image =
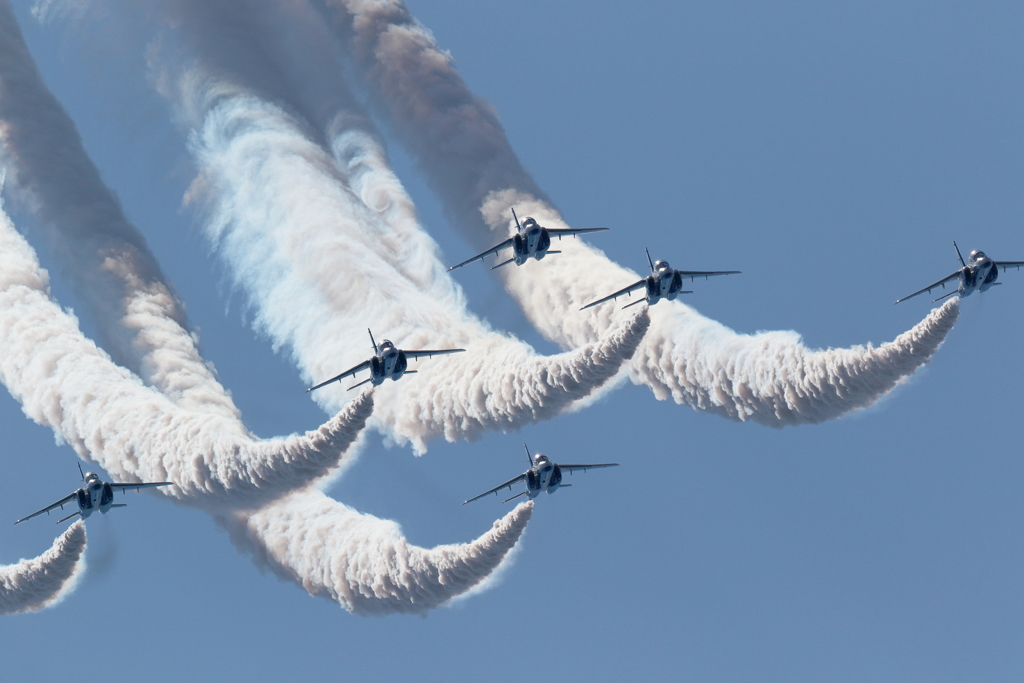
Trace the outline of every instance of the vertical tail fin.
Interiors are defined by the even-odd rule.
[[[955,239],[953,242],[954,247],[956,250],[959,261],[961,263],[961,267],[966,267],[966,265],[964,261],[957,245],[956,244]]]
[[[373,348],[375,356],[380,354],[379,353],[378,348],[372,335],[372,331],[368,328],[368,332],[371,339],[371,341]]]
[[[650,268],[653,273],[654,269],[653,262],[650,256],[649,251],[647,247],[645,247],[645,252],[646,252],[650,267]]]
[[[532,456],[529,451],[527,444],[524,441],[524,447],[526,450],[526,452],[531,469],[532,468],[534,464],[532,457]]]
[[[517,232],[521,233],[522,231],[522,227],[514,210],[514,207],[511,207],[512,212],[517,226]]]
[[[82,470],[80,462],[76,464],[78,464],[78,467],[80,471],[81,478],[83,482],[85,481],[84,474],[83,470]]]

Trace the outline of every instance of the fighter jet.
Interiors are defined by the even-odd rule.
[[[353,376],[362,370],[369,369],[371,374],[369,378],[352,386],[349,391],[371,381],[374,386],[380,385],[389,377],[393,380],[398,380],[405,374],[416,374],[414,370],[407,370],[408,358],[416,359],[424,356],[441,355],[466,351],[462,349],[428,350],[411,351],[398,349],[390,340],[384,340],[378,349],[371,332],[368,328],[375,356],[334,377],[306,390],[307,393],[349,376]]]
[[[57,508],[63,509],[64,505],[77,504],[78,510],[70,515],[57,521],[60,524],[77,516],[85,519],[98,510],[101,514],[106,514],[111,508],[127,506],[113,503],[115,490],[126,492],[130,489],[140,490],[146,488],[169,486],[174,482],[118,483],[103,482],[97,474],[91,472],[81,474],[85,485],[74,492],[52,504],[24,518],[18,520],[13,524],[17,524]]]
[[[959,278],[958,289],[933,300],[933,303],[955,294],[962,298],[970,295],[975,291],[985,292],[992,287],[1001,284],[996,282],[1000,267],[1005,272],[1007,268],[1013,267],[1019,270],[1024,264],[1021,260],[1014,262],[1008,261],[1000,262],[994,261],[982,251],[974,250],[970,254],[966,264],[954,240],[954,245],[961,268],[940,280],[912,294],[897,300],[896,304],[911,298],[940,286],[945,290],[945,284],[954,279]]]
[[[654,305],[663,298],[674,300],[679,294],[692,293],[692,291],[682,290],[683,280],[688,277],[692,282],[697,276],[707,278],[713,276],[733,274],[738,274],[742,271],[683,271],[672,269],[667,261],[663,260],[652,262],[648,249],[644,248],[651,268],[651,275],[633,284],[610,295],[586,305],[579,310],[583,310],[616,298],[624,294],[629,295],[637,289],[645,288],[645,298],[624,306],[626,308],[639,304],[645,301],[650,305]]]
[[[534,218],[528,216],[521,225],[513,207],[512,211],[517,227],[517,233],[507,240],[492,248],[467,260],[449,268],[449,272],[455,269],[484,258],[492,253],[496,254],[502,250],[512,247],[512,258],[492,266],[492,270],[514,262],[517,266],[521,266],[531,257],[539,261],[549,254],[562,253],[559,251],[549,250],[551,243],[551,235],[560,238],[564,236],[582,234],[609,230],[605,227],[577,229],[551,229],[540,226]]]
[[[526,472],[486,492],[463,502],[463,505],[506,488],[510,490],[513,485],[524,480],[528,489],[502,502],[506,503],[525,494],[532,500],[537,497],[541,492],[546,490],[548,494],[554,493],[557,489],[572,486],[562,483],[562,472],[567,471],[571,474],[576,470],[585,470],[618,466],[617,463],[578,465],[561,465],[551,462],[546,454],[538,453],[536,457],[531,456],[528,448],[524,442],[530,467]]]

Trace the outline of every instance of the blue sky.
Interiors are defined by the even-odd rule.
[[[76,592],[53,610],[0,620],[0,655],[10,681],[48,681],[88,661],[139,680],[521,680],[648,678],[703,681],[1018,681],[1024,673],[1021,573],[1024,563],[1021,436],[1024,273],[1010,271],[994,291],[964,300],[960,320],[930,364],[875,408],[822,425],[779,430],[732,422],[654,399],[648,389],[626,386],[583,411],[472,444],[433,442],[423,458],[375,438],[330,494],[362,511],[397,520],[411,541],[424,546],[474,539],[508,508],[491,499],[462,507],[459,502],[522,471],[522,441],[560,461],[618,461],[619,470],[591,473],[574,488],[540,500],[515,561],[493,590],[421,617],[359,618],[256,569],[207,515],[154,496],[130,497],[129,509],[89,520],[89,572]],[[521,159],[573,226],[611,226],[591,241],[619,262],[640,271],[646,246],[678,267],[740,269],[744,275],[698,284],[686,302],[740,332],[794,328],[814,347],[885,342],[919,321],[931,307],[924,296],[894,307],[892,301],[954,271],[952,240],[1000,259],[1024,260],[1024,134],[1021,129],[1024,9],[1007,4],[897,3],[823,6],[819,3],[571,3],[414,2],[408,6],[452,54],[471,88],[494,104]],[[203,346],[254,432],[264,437],[309,429],[324,421],[293,367],[247,327],[246,312],[181,199],[194,171],[166,107],[145,82],[144,38],[125,40],[117,13],[70,31],[60,22],[41,27],[18,5],[27,40],[48,84],[76,122],[90,153],[183,298]],[[28,419],[5,391],[0,398],[1,455],[9,483],[0,516],[12,521],[69,492],[78,482],[74,453]],[[483,266],[457,271],[475,313],[551,352]],[[438,202],[398,144],[390,145],[394,165],[449,262],[473,250],[445,221]],[[0,563],[38,554],[51,543],[56,530],[44,519],[0,530]],[[58,300],[75,307],[74,292],[54,273]],[[16,222],[32,237],[31,220],[15,212]]]

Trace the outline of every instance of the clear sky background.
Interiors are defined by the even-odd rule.
[[[89,519],[88,573],[73,595],[44,613],[0,618],[2,679],[27,682],[96,675],[150,681],[449,680],[924,681],[1020,681],[1024,673],[1024,465],[1022,461],[1024,272],[1009,271],[995,290],[963,301],[961,318],[931,363],[874,408],[826,424],[777,430],[696,413],[629,384],[583,411],[473,444],[433,442],[423,458],[374,438],[331,494],[359,510],[399,521],[410,541],[422,546],[471,540],[509,509],[493,498],[462,507],[460,502],[524,470],[523,441],[557,461],[618,461],[622,467],[573,478],[574,488],[541,498],[513,563],[494,589],[421,617],[362,618],[257,569],[207,515],[154,495],[130,496],[127,509]],[[686,302],[739,332],[793,328],[814,348],[884,342],[913,326],[932,308],[925,296],[893,307],[891,302],[952,272],[957,265],[950,240],[1002,260],[1024,260],[1024,9],[1017,3],[501,2],[410,0],[410,9],[452,53],[471,88],[494,104],[521,159],[574,227],[610,226],[589,241],[637,272],[647,267],[643,248],[683,269],[741,269],[744,275],[696,283]],[[116,12],[81,26],[37,25],[23,1],[16,10],[46,82],[77,123],[87,149],[183,298],[209,358],[255,433],[268,437],[312,428],[324,421],[292,366],[249,330],[245,309],[180,198],[195,172],[166,106],[145,81],[144,41],[125,41]],[[0,518],[14,521],[77,487],[76,457],[1,392],[0,423],[4,485]],[[483,265],[457,271],[475,313],[549,351]],[[450,263],[475,253],[445,222],[438,202],[399,145],[390,144],[394,165]],[[16,527],[0,524],[0,564],[37,555],[52,543],[57,528],[45,517]],[[56,271],[54,292],[65,306],[78,303]],[[13,218],[40,248],[27,216]]]

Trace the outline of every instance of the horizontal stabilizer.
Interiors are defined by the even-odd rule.
[[[524,491],[520,493],[515,495],[510,498],[503,501],[503,503],[506,503],[517,498],[526,494],[528,492]]]
[[[515,258],[512,258],[507,260],[492,267],[491,270],[493,270],[509,264],[513,262]]]
[[[111,503],[110,508],[121,507],[125,507],[128,505],[126,504],[112,504]]]
[[[623,310],[627,308],[647,302],[647,298],[645,298],[629,304],[623,307]]]
[[[559,250],[548,250],[548,251],[544,253],[548,254],[558,254],[563,253]]]
[[[938,298],[934,300],[933,299],[933,303],[954,295],[959,293],[959,289],[953,291]]]
[[[372,381],[372,375],[371,378],[369,378],[352,386],[348,389],[349,391],[365,384]]]
[[[57,521],[56,524],[60,524],[73,518],[76,516],[80,515],[80,511],[76,511],[76,512],[72,514]]]

